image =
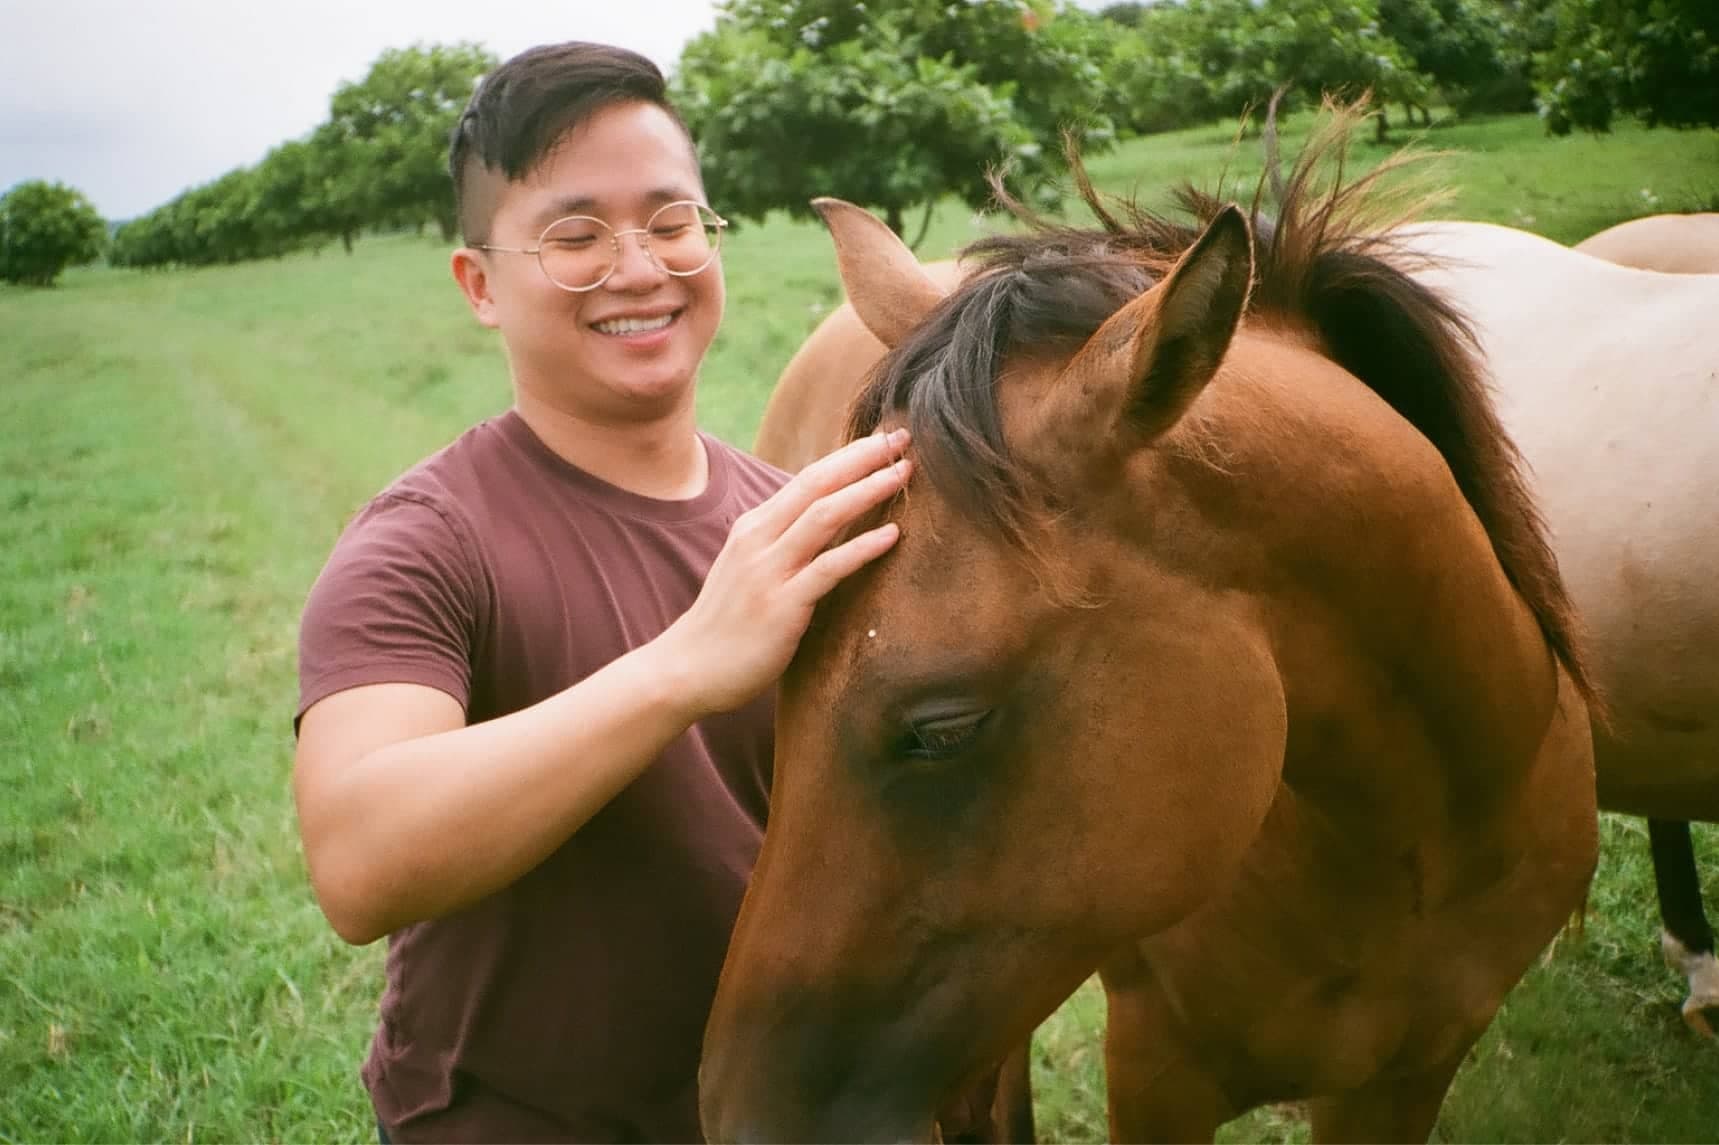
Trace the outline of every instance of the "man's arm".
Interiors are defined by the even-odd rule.
[[[364,944],[412,922],[451,913],[505,887],[541,862],[631,781],[691,724],[710,714],[739,706],[773,683],[790,660],[818,600],[843,578],[889,549],[898,534],[890,523],[826,549],[843,528],[899,490],[910,472],[905,433],[862,439],[807,467],[772,498],[740,517],[692,607],[663,634],[553,697],[505,717],[466,727],[461,707],[450,695],[420,684],[381,684],[350,688],[313,704],[301,720],[293,787],[312,881],[323,910],[343,939]]]

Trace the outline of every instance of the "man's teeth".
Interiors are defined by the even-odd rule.
[[[674,318],[674,314],[666,314],[656,318],[646,319],[624,318],[595,324],[595,328],[602,333],[614,335],[627,335],[658,330],[667,326]]]

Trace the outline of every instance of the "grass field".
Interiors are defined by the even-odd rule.
[[[319,916],[305,885],[288,791],[295,627],[304,594],[346,517],[394,474],[508,400],[496,341],[470,321],[445,271],[445,251],[424,239],[392,237],[275,262],[166,274],[75,271],[54,291],[0,293],[0,857],[0,1141],[370,1140],[374,1132],[356,1076],[381,982],[381,950],[343,947]],[[1689,1036],[1675,1014],[1682,986],[1660,966],[1643,824],[1609,817],[1587,928],[1523,983],[1458,1080],[1437,1134],[1440,1140],[1712,1140],[1719,1135],[1719,1049]],[[1633,214],[1713,204],[1719,193],[1719,134],[1622,131],[1606,139],[1545,140],[1531,119],[1499,119],[1434,131],[1431,146],[1453,149],[1437,170],[1459,195],[1445,213],[1524,225],[1566,241]],[[780,366],[838,295],[826,239],[813,225],[776,220],[738,229],[725,256],[731,310],[702,380],[700,416],[721,437],[746,445]],[[1035,1050],[1042,1136],[1071,1142],[1103,1139],[1102,1000],[1089,985],[1040,1031]],[[1152,192],[1175,178],[1209,179],[1230,157],[1229,132],[1214,128],[1133,143],[1092,163],[1101,186]],[[1306,1138],[1293,1110],[1269,1110],[1226,1128],[1226,1140]],[[938,212],[923,253],[934,257],[976,232],[972,213],[951,204]],[[1719,869],[1719,831],[1703,827],[1697,841],[1710,876]]]

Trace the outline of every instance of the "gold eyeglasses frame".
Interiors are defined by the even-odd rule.
[[[529,254],[535,257],[543,274],[556,287],[569,293],[583,293],[600,288],[619,268],[623,252],[620,239],[629,235],[638,235],[640,248],[652,266],[672,277],[689,277],[701,273],[714,263],[720,252],[722,233],[730,224],[705,203],[689,199],[666,202],[654,210],[643,227],[616,230],[603,219],[587,215],[571,215],[558,218],[547,224],[540,233],[537,246],[524,248],[506,247],[483,243],[472,244],[473,249],[499,253]],[[544,238],[556,227],[573,220],[596,223],[609,233],[613,254],[608,270],[593,283],[583,286],[568,286],[554,277],[543,263]],[[704,263],[691,270],[673,270],[658,259],[650,244],[652,225],[664,212],[676,207],[696,207],[706,225],[714,228],[714,239],[711,243],[709,256]]]

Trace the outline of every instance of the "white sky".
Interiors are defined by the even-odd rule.
[[[161,204],[185,189],[261,159],[274,145],[306,133],[327,117],[329,99],[340,82],[361,79],[383,49],[421,43],[480,42],[502,59],[535,44],[572,39],[598,40],[630,47],[669,70],[685,41],[715,23],[715,0],[264,0],[0,0],[0,192],[23,180],[45,178],[78,187],[110,219],[128,219]]]
[[[20,181],[43,178],[67,183],[86,193],[105,217],[119,221],[146,212],[186,189],[260,160],[273,146],[306,133],[326,118],[329,100],[340,82],[361,79],[383,49],[419,43],[480,42],[502,59],[535,44],[573,39],[599,40],[636,49],[669,71],[687,40],[715,24],[715,0],[262,0],[0,0],[0,193]],[[1105,0],[1078,0],[1095,9]]]

